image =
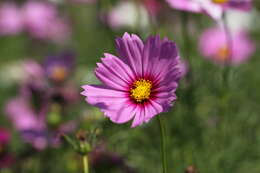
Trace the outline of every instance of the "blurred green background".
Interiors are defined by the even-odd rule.
[[[75,71],[70,77],[79,93],[83,90],[79,87],[85,84],[98,83],[93,72],[96,65],[105,52],[116,54],[114,40],[125,32],[135,33],[145,40],[150,34],[158,34],[162,37],[166,36],[177,43],[181,56],[188,61],[192,76],[192,81],[187,77],[182,80],[177,91],[178,99],[170,112],[162,114],[167,129],[167,148],[169,172],[184,173],[187,167],[193,165],[200,173],[243,173],[247,172],[254,173],[260,173],[260,92],[259,88],[260,82],[259,68],[260,64],[258,44],[260,40],[259,14],[256,1],[251,14],[250,34],[257,48],[250,60],[245,63],[235,67],[229,67],[229,75],[226,82],[222,77],[226,68],[215,64],[204,59],[198,50],[198,39],[203,30],[216,24],[207,16],[181,12],[170,8],[165,2],[161,1],[163,10],[151,20],[146,28],[142,29],[138,27],[131,28],[125,27],[115,30],[107,25],[100,16],[115,5],[117,1],[101,0],[97,2],[91,3],[80,3],[65,1],[61,1],[55,4],[61,16],[66,16],[71,30],[70,38],[60,44],[45,40],[34,39],[24,32],[14,35],[1,35],[0,40],[0,104],[2,109],[0,119],[0,127],[7,129],[11,132],[11,141],[6,150],[13,155],[15,161],[10,167],[0,168],[0,173],[60,173],[82,172],[82,165],[80,156],[64,140],[59,147],[48,147],[43,150],[37,150],[23,141],[20,135],[6,115],[5,106],[9,100],[19,94],[19,79],[24,74],[18,74],[22,62],[27,59],[34,59],[41,64],[47,55],[55,54],[68,49],[74,51],[76,55],[76,66]],[[161,171],[160,139],[159,129],[155,119],[137,128],[130,128],[130,123],[121,125],[113,124],[110,120],[106,119],[98,109],[90,106],[84,101],[84,97],[80,96],[80,101],[65,112],[72,119],[79,121],[77,128],[68,135],[73,137],[80,128],[88,132],[99,130],[92,145],[93,149],[100,145],[105,145],[105,152],[116,153],[133,172],[146,173],[157,173]],[[120,165],[104,164],[107,162],[94,166],[90,166],[91,173],[127,172]],[[189,42],[185,42],[182,33],[182,22],[185,18],[188,26]],[[17,1],[18,5],[26,2]],[[239,21],[238,17],[230,20]],[[126,10],[125,15],[129,15]]]

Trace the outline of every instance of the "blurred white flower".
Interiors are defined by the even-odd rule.
[[[254,17],[256,15],[253,13],[248,13],[242,12],[235,10],[229,10],[227,13],[227,15],[228,25],[231,30],[235,32],[243,30],[250,30],[252,26]]]
[[[112,9],[110,11],[107,15],[107,23],[114,29],[118,29],[124,27],[129,27],[133,29],[136,28],[141,28],[143,29],[148,27],[149,23],[149,16],[148,12],[145,7],[144,8],[141,4],[137,4],[131,1],[123,1],[119,3]]]

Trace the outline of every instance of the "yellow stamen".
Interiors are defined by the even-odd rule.
[[[136,81],[135,81],[133,85],[133,86],[130,91],[130,95],[134,100],[135,101],[140,103],[150,98],[152,86],[152,82],[150,80],[140,79]]]
[[[51,78],[55,80],[56,81],[62,81],[66,78],[67,74],[67,72],[65,68],[60,66],[56,66],[58,67],[54,67],[53,72],[52,70]]]
[[[219,61],[224,62],[229,58],[230,54],[230,49],[226,46],[224,46],[220,48],[219,49],[217,52],[217,57]]]
[[[212,0],[213,3],[222,4],[226,3],[230,0]]]

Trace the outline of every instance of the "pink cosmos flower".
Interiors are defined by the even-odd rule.
[[[227,41],[225,31],[220,28],[212,28],[207,30],[202,34],[202,35],[200,39],[200,50],[203,56],[204,56],[208,59],[220,64],[224,64],[227,63],[231,65],[238,65],[246,61],[254,51],[255,47],[254,43],[250,40],[246,32],[245,31],[233,33],[232,38],[231,45],[227,45]]]
[[[40,39],[49,39],[54,41],[55,42],[62,42],[67,39],[68,35],[70,31],[68,26],[66,22],[62,19],[59,17],[58,12],[56,8],[53,4],[44,2],[34,1],[28,1],[23,7],[23,14],[25,26],[28,32],[34,37]]]
[[[48,31],[51,27],[52,22],[56,20],[57,11],[56,10],[54,6],[48,3],[44,3],[35,1],[29,1],[29,2],[25,4],[23,8],[23,12],[25,23],[29,32],[33,34],[35,37],[39,38],[43,38],[47,36],[48,32]]]
[[[107,53],[104,54],[105,57],[101,59],[103,63],[98,63],[95,71],[96,77],[104,84],[100,85],[84,85],[82,95],[86,96],[86,101],[91,104],[100,108],[103,113],[115,123],[124,123],[133,119],[132,127],[135,127],[149,121],[153,117],[159,113],[167,111],[173,104],[176,99],[175,91],[177,88],[180,77],[180,72],[178,67],[179,61],[179,57],[177,48],[175,44],[166,38],[165,37],[162,41],[159,36],[151,36],[144,43],[137,35],[125,33],[123,37],[116,39],[116,46],[120,58]]]
[[[23,29],[23,19],[20,13],[21,13],[19,9],[15,4],[11,3],[5,3],[0,6],[0,34],[5,35],[11,35],[16,34],[22,31]]]
[[[166,0],[169,4],[172,7],[176,9],[193,12],[198,13],[204,13],[210,16],[215,19],[220,19],[223,13],[227,8],[231,8],[240,10],[245,11],[249,11],[251,8],[251,1],[253,0]]]

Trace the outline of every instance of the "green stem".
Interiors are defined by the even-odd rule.
[[[223,80],[225,87],[228,87],[229,83],[230,71],[231,70],[229,66],[230,61],[232,61],[233,51],[233,45],[232,36],[230,30],[228,26],[227,15],[228,14],[224,13],[222,18],[223,22],[225,35],[226,39],[226,43],[228,47],[230,53],[227,55],[225,65],[223,75]]]
[[[167,173],[167,164],[166,149],[166,142],[165,144],[166,138],[165,131],[165,127],[160,115],[158,117],[157,115],[158,124],[160,129],[161,137],[161,156],[163,173]]]
[[[88,164],[88,156],[87,155],[83,155],[82,160],[83,158],[83,173],[89,173]]]

